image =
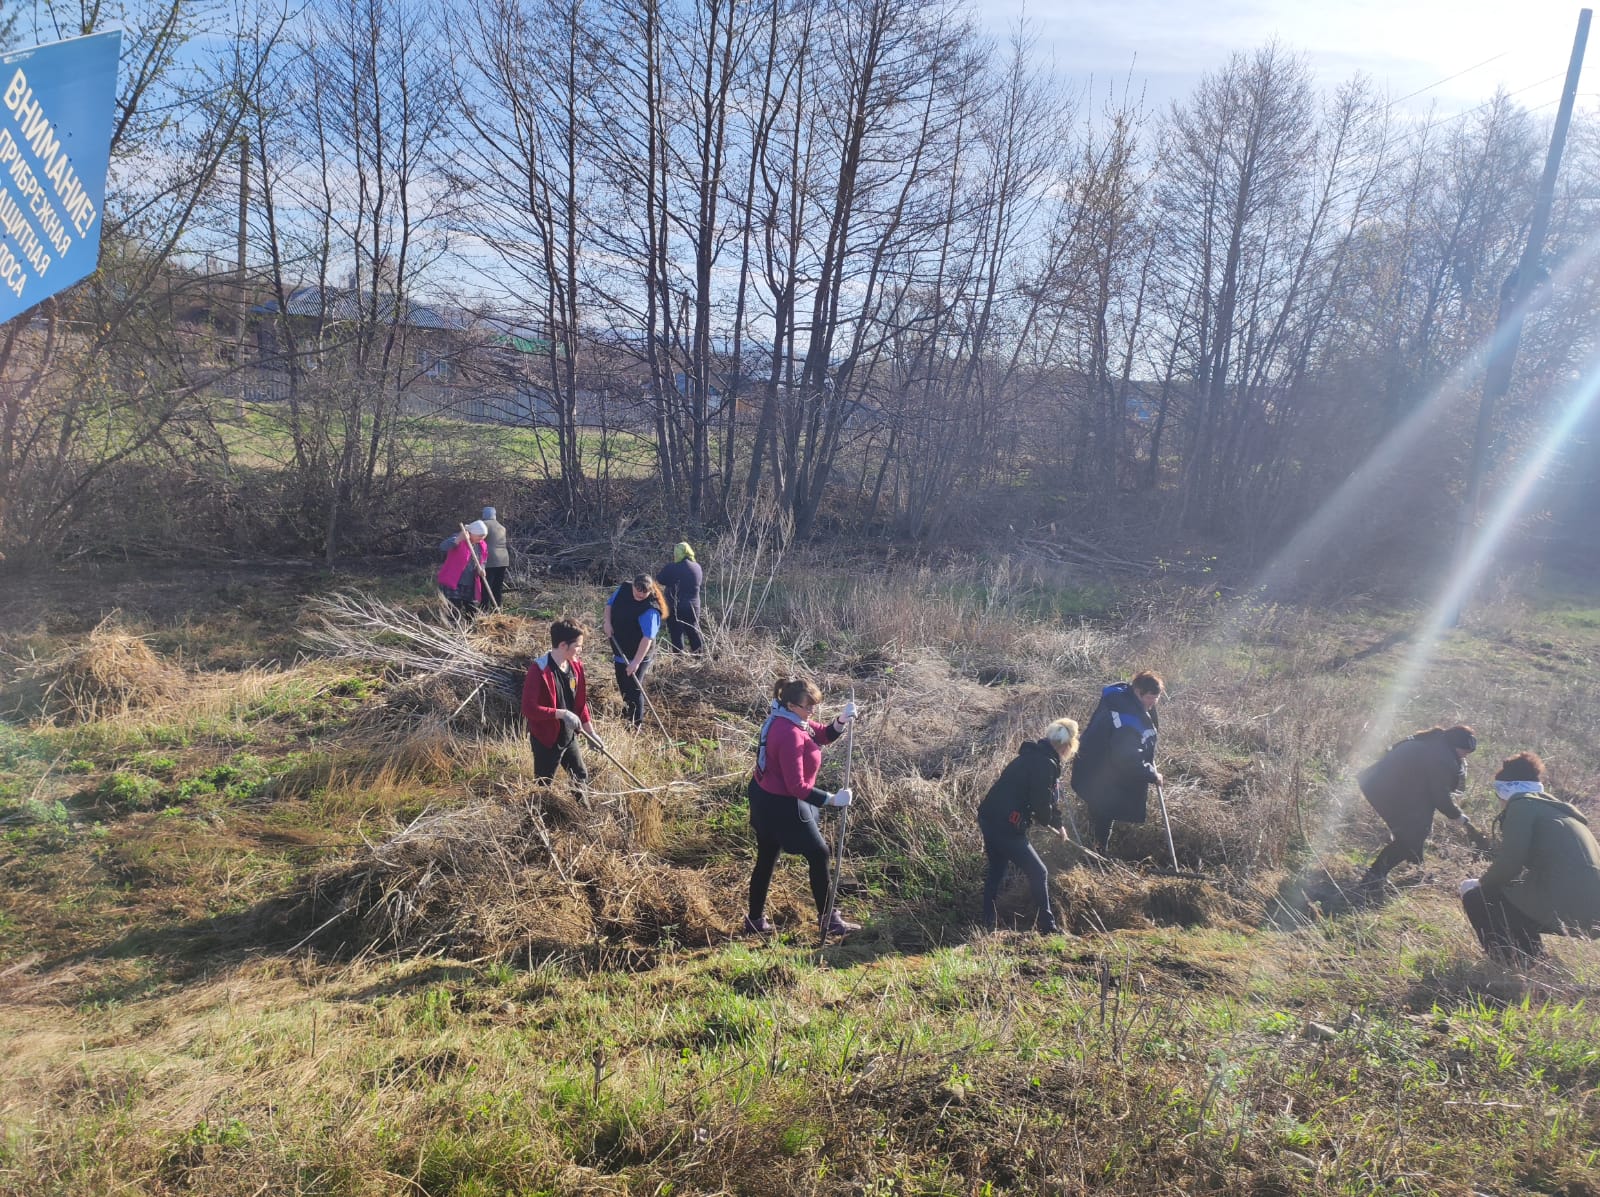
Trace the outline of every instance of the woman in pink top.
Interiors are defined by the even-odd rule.
[[[815,811],[822,806],[846,807],[852,799],[848,787],[832,794],[815,786],[821,763],[822,747],[840,737],[857,712],[853,701],[830,724],[811,722],[810,717],[822,697],[817,687],[806,679],[790,678],[776,684],[771,709],[761,732],[756,768],[748,790],[751,822],[759,849],[750,883],[749,905],[744,930],[763,935],[774,929],[763,915],[775,863],[783,850],[805,856],[820,923],[828,908],[829,878],[829,851],[818,826]],[[835,909],[825,930],[834,937],[859,929],[859,925],[846,922]]]
[[[471,618],[484,597],[482,578],[479,567],[487,556],[486,539],[489,531],[482,519],[467,525],[468,537],[466,541],[457,540],[448,552],[436,575],[437,586],[459,617]]]

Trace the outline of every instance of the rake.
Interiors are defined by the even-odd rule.
[[[835,909],[842,868],[849,805],[839,809],[832,874],[827,905],[821,919],[819,947],[827,945],[828,931]],[[843,788],[849,789],[851,782],[854,720],[847,725]],[[852,683],[849,701],[854,702],[854,688]]]

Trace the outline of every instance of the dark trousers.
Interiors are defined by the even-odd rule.
[[[558,767],[563,767],[574,780],[581,784],[588,780],[588,772],[576,737],[563,744],[559,739],[555,747],[546,747],[530,735],[530,740],[535,767],[535,775],[537,780],[552,780]]]
[[[1377,884],[1383,881],[1393,869],[1403,863],[1422,864],[1425,842],[1402,839],[1393,839],[1376,856],[1361,880],[1362,884]]]
[[[826,910],[830,885],[828,848],[816,821],[815,807],[790,797],[770,794],[751,782],[748,792],[751,825],[756,837],[757,855],[750,882],[748,914],[752,922],[759,923],[763,916],[774,868],[781,853],[785,851],[804,856],[808,863],[811,888],[819,916]]]
[[[625,663],[613,662],[616,682],[624,704],[624,715],[636,727],[642,725],[644,717],[644,697],[641,682],[653,658],[647,657],[639,665],[632,677],[627,674]]]
[[[495,566],[486,567],[487,587],[493,608],[499,608],[503,606],[503,598],[505,578],[509,567]]]
[[[1103,855],[1107,853],[1114,820],[1111,816],[1103,814],[1089,807],[1089,821],[1096,851]]]
[[[476,614],[478,607],[477,603],[460,591],[438,584],[438,590],[449,601],[452,615],[459,621],[470,621]]]
[[[698,623],[698,610],[693,603],[681,603],[675,607],[667,622],[668,630],[673,647],[678,651],[686,651],[699,654],[703,648],[703,642]],[[689,647],[685,650],[685,641]]]
[[[1050,904],[1047,869],[1024,833],[980,821],[988,863],[983,896],[983,924],[992,931],[998,926],[997,901],[1008,867],[1014,864],[1027,879],[1037,914],[1036,927],[1042,934],[1056,931],[1056,923]]]
[[[1541,926],[1504,898],[1490,895],[1479,886],[1471,890],[1461,898],[1464,911],[1487,955],[1503,963],[1515,964],[1525,959],[1542,955]]]

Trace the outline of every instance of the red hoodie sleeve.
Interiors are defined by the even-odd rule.
[[[524,718],[530,725],[553,718],[555,709],[543,670],[536,658],[528,667],[522,694],[521,707]]]
[[[832,722],[825,724],[808,721],[813,737],[819,745],[826,745],[835,741],[843,734],[838,728],[836,723]]]

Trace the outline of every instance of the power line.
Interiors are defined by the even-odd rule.
[[[1460,119],[1491,107],[1501,98],[1509,99],[1555,80],[1564,78],[1566,72],[1562,71],[1508,93],[1503,97],[1498,96],[1474,107],[1452,115],[1428,122],[1424,127],[1424,132],[1436,126]]]
[[[1504,51],[1473,65],[1390,102],[1389,107],[1397,105],[1478,69],[1505,56],[1510,51]]]

